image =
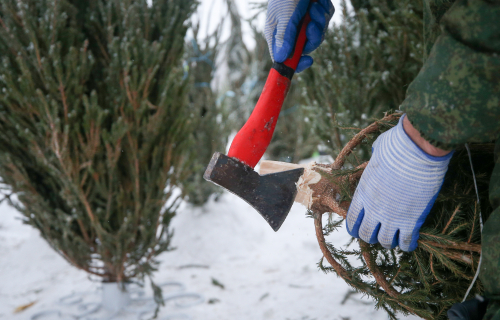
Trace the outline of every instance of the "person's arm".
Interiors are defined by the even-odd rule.
[[[500,12],[500,1],[474,0],[457,0],[440,19],[441,33],[437,38],[423,66],[418,75],[409,86],[405,98],[400,109],[406,113],[415,129],[419,131],[425,140],[436,146],[443,148],[453,148],[468,142],[485,142],[497,139],[500,135]]]

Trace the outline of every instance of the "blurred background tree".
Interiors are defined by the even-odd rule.
[[[216,151],[224,152],[226,146],[234,124],[227,120],[229,112],[226,105],[217,100],[220,90],[220,86],[215,80],[219,65],[220,52],[224,47],[224,43],[220,43],[220,36],[223,25],[224,18],[217,26],[214,32],[203,37],[200,36],[201,31],[199,22],[192,21],[191,25],[192,37],[187,38],[184,66],[184,77],[189,79],[190,90],[188,94],[189,108],[193,130],[192,135],[194,143],[191,147],[196,154],[192,167],[192,173],[183,184],[188,203],[198,206],[204,205],[213,194],[217,200],[223,189],[203,179],[203,175],[212,156]]]
[[[374,118],[380,118],[384,111],[397,109],[404,99],[407,87],[418,73],[422,64],[423,44],[423,17],[421,1],[356,0],[351,2],[354,10],[349,11],[347,3],[343,0],[341,8],[336,8],[336,15],[342,15],[342,23],[329,29],[321,46],[313,53],[314,63],[311,68],[303,72],[299,78],[304,91],[309,112],[308,117],[315,133],[328,152],[334,156],[359,129],[371,123]],[[369,149],[360,148],[358,155],[367,159]],[[341,127],[354,127],[350,130],[339,131]]]

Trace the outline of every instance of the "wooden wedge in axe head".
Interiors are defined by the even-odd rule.
[[[204,174],[204,178],[224,188],[240,197],[258,211],[276,232],[280,228],[292,206],[297,192],[296,184],[305,169],[301,168],[282,172],[260,175],[253,169],[264,154],[270,142],[284,101],[288,92],[292,78],[302,54],[306,39],[306,28],[311,19],[307,13],[302,21],[295,45],[293,56],[282,63],[274,62],[260,97],[252,113],[247,121],[237,134],[232,142],[227,156],[218,152],[214,154]]]

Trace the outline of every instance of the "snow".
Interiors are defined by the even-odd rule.
[[[317,263],[322,256],[317,243],[312,219],[306,218],[304,207],[296,203],[279,231],[275,233],[260,215],[242,200],[226,192],[217,202],[211,200],[204,208],[194,208],[184,202],[172,223],[175,230],[173,243],[177,250],[162,254],[159,270],[155,275],[155,282],[160,283],[171,281],[184,283],[187,291],[204,295],[204,303],[181,310],[171,303],[161,310],[160,316],[181,311],[194,319],[204,320],[237,319],[288,319],[292,320],[333,319],[366,319],[377,320],[388,319],[384,311],[375,311],[373,301],[353,293],[343,302],[350,290],[344,281],[332,274],[325,274],[317,269]],[[48,246],[35,229],[20,222],[20,214],[6,204],[1,204],[0,212],[0,319],[30,319],[33,314],[46,310],[53,310],[60,299],[74,292],[89,291],[99,298],[100,283],[89,280],[86,273],[71,266]],[[345,230],[340,230],[327,240],[341,245],[350,239]],[[34,305],[19,313],[13,313],[15,308],[36,301]],[[213,279],[224,287],[213,285]],[[126,320],[137,317],[122,317]],[[419,319],[414,316],[407,319]]]

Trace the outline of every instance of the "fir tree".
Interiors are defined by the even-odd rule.
[[[194,0],[155,0],[149,7],[146,0],[109,1],[41,0],[1,0],[0,5],[0,51],[2,59],[0,66],[0,175],[10,195],[16,195],[18,200],[8,199],[24,216],[24,222],[38,229],[50,246],[74,266],[109,282],[125,282],[150,276],[157,266],[156,256],[171,249],[170,242],[173,234],[169,227],[179,198],[171,192],[188,176],[195,149],[190,149],[192,126],[187,106],[188,82],[183,80],[182,58],[187,19],[194,9]]]

